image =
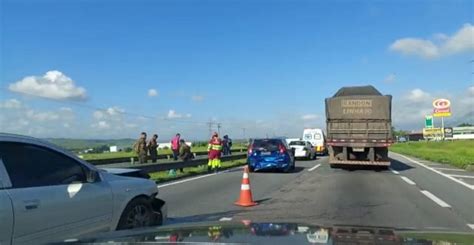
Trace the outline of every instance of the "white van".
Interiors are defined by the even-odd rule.
[[[325,135],[322,129],[314,128],[308,128],[303,130],[303,140],[308,141],[312,144],[315,149],[315,152],[322,155],[327,154],[326,139]]]

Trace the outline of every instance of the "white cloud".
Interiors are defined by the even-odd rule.
[[[103,111],[95,111],[93,114],[93,118],[100,120],[101,119],[105,117],[105,115]]]
[[[38,122],[49,121],[54,121],[60,119],[60,117],[58,113],[49,111],[45,112],[40,112],[32,110],[28,110],[26,113],[26,117],[34,121],[40,121]]]
[[[428,93],[418,88],[416,89],[411,90],[407,96],[407,99],[411,101],[412,102],[421,102],[425,101],[429,99],[431,99],[431,95]]]
[[[421,39],[411,38],[404,38],[395,41],[390,47],[390,50],[399,52],[405,55],[412,55],[419,56],[425,58],[435,58],[439,56],[439,51],[437,46],[430,41]]]
[[[94,111],[93,116],[94,119],[100,120],[105,118],[110,119],[117,119],[117,117],[125,112],[126,111],[118,107],[114,106],[115,107],[111,107],[107,108],[108,109]]]
[[[451,100],[451,106],[452,116],[444,119],[446,126],[455,126],[462,122],[474,122],[472,116],[468,116],[474,112],[474,100],[471,96],[471,90],[474,95],[474,86],[467,87],[467,91],[461,91],[456,94],[450,94],[445,91],[429,92],[418,89],[409,90],[405,96],[394,96],[392,117],[393,123],[396,128],[421,131],[424,125],[424,116],[432,114],[433,110],[432,101],[437,98],[445,98]],[[435,126],[439,121],[441,119],[435,119]]]
[[[94,128],[101,129],[109,129],[111,128],[110,124],[106,121],[99,121],[95,123],[94,122],[91,126]]]
[[[10,99],[5,101],[1,103],[0,104],[0,108],[11,109],[18,109],[22,107],[22,103],[16,99]]]
[[[383,81],[385,83],[391,83],[395,82],[396,78],[396,75],[394,73],[390,73],[392,74],[387,75]]]
[[[192,101],[199,102],[203,101],[204,100],[204,96],[198,95],[195,95],[191,96]]]
[[[12,91],[26,94],[48,98],[62,100],[82,100],[86,99],[86,91],[84,88],[76,86],[74,81],[59,71],[52,70],[54,71],[48,71],[45,75],[41,76],[30,76],[26,77],[21,80],[16,82],[9,85],[9,89]]]
[[[434,34],[434,39],[439,42],[436,44],[429,40],[417,38],[405,38],[399,39],[392,43],[389,48],[392,51],[398,52],[407,55],[411,55],[429,59],[437,58],[442,56],[455,54],[465,52],[469,52],[474,50],[474,26],[468,23],[451,36],[441,33]]]
[[[304,115],[300,118],[303,120],[313,120],[319,118],[319,116],[315,114],[308,114]]]
[[[148,95],[149,97],[153,97],[158,96],[158,91],[155,89],[149,89],[148,91]]]
[[[190,118],[192,115],[188,113],[189,114],[183,114],[185,115],[177,113],[176,111],[171,109],[171,110],[168,111],[167,117],[168,119],[185,118]]]
[[[472,97],[474,97],[474,86],[470,86],[469,88],[468,86],[468,95]]]
[[[466,51],[473,51],[474,49],[474,26],[470,24],[465,24],[460,30],[451,37],[448,37],[448,38],[443,47],[443,49],[446,53],[451,54],[458,53]]]

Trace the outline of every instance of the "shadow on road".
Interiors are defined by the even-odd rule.
[[[394,159],[391,159],[391,167],[392,169],[400,172],[401,171],[409,170],[410,169],[415,168],[413,167],[408,165],[402,162],[398,161]]]
[[[272,169],[268,170],[266,169],[262,169],[264,170],[259,170],[255,172],[252,173],[260,173],[264,174],[269,173],[280,173],[285,174],[284,172],[277,170]],[[289,170],[291,171],[286,174],[297,173],[298,173],[304,170],[306,168],[299,166],[295,166],[295,169],[293,170]]]
[[[199,222],[207,222],[218,221],[223,218],[226,217],[232,217],[237,214],[241,213],[243,210],[242,211],[238,210],[233,210],[235,211],[230,211],[213,213],[194,215],[190,216],[178,217],[170,217],[168,218],[166,223],[167,225],[172,224],[182,223]]]
[[[259,204],[265,203],[267,201],[271,200],[271,198],[263,198],[265,199],[253,200]]]
[[[387,167],[381,166],[355,165],[342,165],[335,167],[341,169],[348,171],[377,171],[375,172],[387,171],[388,169]]]

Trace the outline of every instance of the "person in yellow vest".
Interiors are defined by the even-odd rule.
[[[216,172],[220,169],[221,165],[221,159],[220,161],[222,149],[222,140],[218,137],[218,133],[214,132],[210,141],[209,140],[208,149],[208,159],[209,157],[208,166],[208,170],[209,172],[213,170]]]

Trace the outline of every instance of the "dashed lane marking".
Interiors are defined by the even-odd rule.
[[[230,221],[233,219],[230,217],[222,217],[222,218],[218,220],[220,221]]]
[[[402,179],[407,183],[411,185],[415,185],[417,184],[410,179],[404,176],[400,176],[401,178]]]
[[[391,168],[390,167],[390,171],[395,174],[398,175],[399,175],[399,172]]]
[[[456,178],[470,178],[474,179],[474,176],[470,175],[454,175],[450,174],[452,175],[448,175]]]
[[[464,182],[449,175],[437,170],[426,165],[415,160],[405,156],[397,153],[392,153],[394,154],[404,158],[407,160],[434,172],[445,177],[458,183],[470,189],[470,190],[474,190],[474,185],[471,185]]]
[[[466,172],[466,170],[462,169],[447,168],[432,167],[435,168],[433,169],[440,170],[453,171],[457,171]]]
[[[316,169],[322,165],[320,164],[318,164],[309,169],[307,170],[310,172]]]
[[[443,207],[450,208],[451,206],[436,196],[430,192],[425,190],[421,190],[422,195],[423,194],[430,199],[436,203],[440,206]]]

